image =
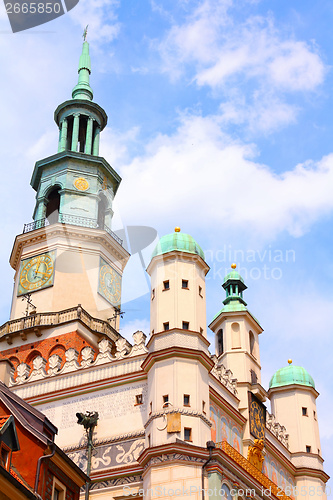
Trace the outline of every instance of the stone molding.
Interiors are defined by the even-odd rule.
[[[182,454],[183,453],[179,453],[163,454],[155,456],[150,459],[144,467],[144,471],[150,467],[156,465],[164,464],[170,462],[180,461],[190,463],[188,462],[194,463],[200,465],[204,464],[206,460],[202,458],[194,456]]]
[[[142,483],[144,478],[140,475],[136,475],[134,476],[126,476],[115,479],[105,481],[97,482],[93,482],[90,487],[90,490],[95,490],[113,487],[125,485],[138,483]]]
[[[138,437],[144,437],[145,435],[145,431],[143,430],[137,430],[139,431],[134,431],[130,433],[123,434],[111,437],[111,438],[102,439],[94,438],[94,446],[96,446],[108,444],[127,440]],[[78,447],[77,445],[65,447],[62,448],[65,453],[78,450],[82,449],[86,449],[87,445],[86,439],[85,442],[81,443]]]

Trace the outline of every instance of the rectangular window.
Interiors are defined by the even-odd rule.
[[[186,394],[184,394],[184,406],[190,406],[190,395]]]
[[[308,415],[307,410],[307,408],[306,407],[302,407],[302,416],[307,416]]]
[[[163,283],[163,290],[169,290],[170,288],[169,280],[165,281]]]
[[[202,401],[202,411],[205,415],[206,413],[205,409],[206,405],[205,401]]]
[[[53,479],[52,496],[52,500],[65,500],[66,496],[66,488],[54,475]]]
[[[163,406],[166,405],[164,406],[168,406],[169,400],[169,395],[164,395],[163,398]]]
[[[200,327],[200,334],[203,334],[203,329],[204,328]]]
[[[187,330],[189,330],[189,322],[183,321],[182,324],[182,329]]]
[[[155,296],[155,289],[152,289],[151,296],[151,300],[154,300]]]
[[[184,280],[183,278],[182,283],[182,288],[184,289],[188,289],[188,280]]]
[[[184,428],[184,441],[188,441],[191,442],[192,440],[192,429],[190,428]]]
[[[199,296],[203,297],[202,292],[202,288],[203,287],[199,286]]]
[[[152,412],[152,402],[150,402],[150,413],[149,414],[153,413]]]
[[[164,331],[170,330],[169,329],[169,322],[165,322],[164,324],[163,322]]]
[[[143,404],[143,395],[141,394],[137,394],[135,398],[136,398],[136,405],[140,405]]]
[[[306,451],[307,453],[311,453],[311,446],[307,445],[306,447]]]
[[[313,414],[314,420],[317,420],[316,415],[316,411],[313,411]]]
[[[148,447],[152,446],[151,445],[151,436],[152,435],[148,434]]]
[[[4,443],[2,443],[0,453],[0,461],[2,466],[7,470],[9,469],[10,459],[9,461],[10,455],[10,448]]]

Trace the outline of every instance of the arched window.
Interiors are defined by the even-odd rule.
[[[230,489],[227,484],[223,483],[221,488],[222,498],[224,500],[232,500],[231,492]]]
[[[102,193],[100,195],[100,200],[98,204],[98,214],[97,223],[99,228],[104,229],[105,219],[105,215],[107,207],[107,200],[106,196]]]
[[[249,332],[250,349],[250,352],[254,357],[255,353],[255,339],[254,335],[252,331]]]
[[[217,355],[219,356],[224,353],[223,342],[223,331],[224,330],[220,329],[217,334]]]
[[[51,225],[57,222],[58,222],[59,211],[60,205],[60,189],[61,188],[57,187],[50,192],[47,198],[48,198],[48,202],[46,208],[46,215],[45,215]]]

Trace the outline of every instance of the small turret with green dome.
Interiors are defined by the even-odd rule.
[[[269,383],[269,387],[270,389],[287,386],[295,384],[300,385],[311,387],[315,389],[315,384],[313,379],[306,369],[300,366],[293,365],[291,358],[288,361],[288,366],[278,369],[272,377]]]
[[[155,248],[152,254],[152,258],[161,255],[165,254],[172,251],[181,251],[181,252],[199,255],[205,261],[205,256],[202,249],[192,236],[186,233],[182,233],[179,227],[176,227],[174,233],[168,234],[162,237]]]

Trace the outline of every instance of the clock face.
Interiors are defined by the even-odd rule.
[[[250,418],[250,433],[257,439],[265,439],[265,416],[266,410],[264,405],[255,399],[251,393],[249,410]]]
[[[121,300],[121,276],[108,264],[101,258],[99,276],[99,287],[98,291],[108,302],[117,307],[120,306]]]
[[[54,269],[55,251],[49,252],[26,259],[21,262],[18,290],[18,296],[45,288],[53,285],[54,275]]]

